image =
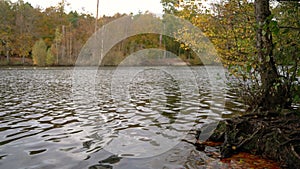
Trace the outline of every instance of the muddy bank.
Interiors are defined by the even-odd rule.
[[[295,111],[285,110],[281,112],[262,112],[250,114],[226,120],[220,122],[217,128],[211,136],[210,135],[209,141],[220,142],[224,143],[220,146],[221,158],[227,158],[240,152],[246,152],[257,155],[279,162],[282,168],[299,168],[300,164],[300,111]]]

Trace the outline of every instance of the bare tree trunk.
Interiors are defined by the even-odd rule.
[[[10,60],[9,51],[7,49],[7,53],[6,55],[8,66],[10,64]]]
[[[73,44],[72,46],[73,42],[72,39],[73,41],[72,36],[72,29],[70,25],[70,33],[69,46],[70,49],[69,50],[70,61],[70,65],[74,64],[73,63],[72,58],[73,58],[72,55],[73,51],[72,53],[73,49]]]
[[[66,43],[67,48],[66,53],[67,51],[68,61],[68,65],[71,65],[71,58],[72,60],[71,55],[71,23],[66,29],[66,41],[67,45]],[[69,30],[68,28],[69,26]]]
[[[56,54],[56,64],[57,66],[59,62],[59,58],[58,60],[59,56],[58,51],[59,53],[58,46],[58,42],[56,40],[55,44]]]
[[[97,8],[95,22],[95,33],[97,31],[98,27],[98,20],[99,6],[99,0],[97,0]]]
[[[65,25],[62,25],[62,37],[61,52],[61,58],[63,59],[60,59],[64,62],[62,63],[65,64],[65,60],[66,48],[65,50],[66,46],[66,40],[65,29]]]

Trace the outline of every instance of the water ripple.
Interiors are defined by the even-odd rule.
[[[128,92],[130,99],[117,101],[111,97],[111,83],[113,76],[114,68],[103,68],[97,74],[95,98],[89,105],[85,100],[72,96],[72,76],[73,70],[69,68],[56,68],[46,70],[42,69],[0,69],[0,91],[0,168],[88,168],[99,168],[104,167],[113,168],[135,168],[140,165],[144,168],[164,168],[184,167],[197,168],[194,158],[198,158],[200,154],[194,155],[188,155],[194,147],[181,143],[171,149],[166,153],[143,161],[130,159],[142,153],[141,148],[145,151],[167,147],[161,140],[167,139],[174,140],[181,133],[185,133],[215,119],[231,117],[244,110],[243,104],[239,101],[235,94],[226,87],[220,86],[218,90],[227,90],[225,93],[214,93],[216,89],[211,89],[210,80],[203,68],[193,68],[197,75],[196,79],[199,91],[195,93],[190,93],[193,86],[186,85],[188,88],[180,88],[181,84],[188,83],[188,79],[175,79],[166,72],[161,71],[157,68],[138,72],[128,84]],[[124,138],[125,142],[119,142],[116,147],[121,152],[117,155],[112,155],[103,149],[107,146],[120,138]],[[132,68],[121,77],[126,80],[135,70],[141,68]],[[83,84],[84,92],[91,92],[92,87],[88,84]],[[89,78],[88,71],[82,73],[82,78]],[[132,151],[121,151],[125,146],[130,147]],[[225,97],[225,108],[222,102]],[[181,75],[186,78],[189,75]]]

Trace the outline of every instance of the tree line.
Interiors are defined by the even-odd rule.
[[[60,3],[56,6],[49,7],[43,10],[39,8],[35,8],[30,4],[20,0],[14,3],[8,0],[0,0],[0,53],[2,57],[1,64],[32,64],[41,66],[50,65],[73,65],[82,47],[90,36],[94,33],[94,24],[95,19],[92,15],[72,11],[67,14],[64,9],[66,4]],[[100,26],[123,15],[117,14],[115,16],[109,17],[103,17],[99,19],[99,26]],[[12,58],[20,58],[19,63],[15,63]],[[33,63],[25,63],[29,59],[33,59]]]
[[[47,66],[70,65],[74,65],[81,49],[88,39],[95,31],[95,18],[89,14],[79,13],[77,11],[65,12],[65,7],[67,4],[60,3],[55,6],[52,6],[45,9],[34,7],[29,3],[22,0],[13,3],[9,0],[0,0],[0,65],[28,65]],[[192,51],[182,49],[180,44],[173,39],[165,36],[153,35],[139,35],[125,39],[114,47],[105,57],[103,65],[117,65],[127,56],[131,53],[146,48],[158,48],[171,50],[180,55],[183,59],[192,64],[201,64],[200,60],[195,57]],[[120,14],[118,13],[113,16],[104,16],[99,18],[96,23],[99,29],[104,25],[128,14]],[[147,23],[147,17],[156,17],[147,12],[143,14],[141,13],[135,16],[145,15],[144,19]]]

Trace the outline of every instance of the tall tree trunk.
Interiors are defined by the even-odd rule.
[[[10,63],[10,58],[8,49],[6,55],[8,66]]]
[[[97,0],[97,8],[96,12],[95,25],[95,33],[97,31],[98,27],[98,21],[99,7],[99,0]]]
[[[69,60],[70,58],[69,64],[72,65],[73,65],[73,63],[72,59],[73,57],[72,58],[73,49],[73,41],[72,36],[73,38],[72,33],[72,28],[70,25],[70,32],[69,47],[69,58],[70,56]]]
[[[65,25],[62,25],[62,37],[61,52],[61,56],[63,63],[62,62],[63,65],[66,64],[65,58],[66,59],[65,57],[66,53],[66,38]]]
[[[276,67],[274,58],[273,54],[273,50],[272,33],[269,28],[269,25],[271,13],[269,6],[269,0],[255,0],[255,10],[256,20],[258,27],[256,37],[257,42],[256,45],[257,49],[257,53],[259,61],[262,90],[262,96],[261,101],[259,106],[265,109],[272,109],[285,104],[284,91],[274,87],[274,83],[279,83],[278,79],[279,75]]]
[[[55,44],[56,54],[56,65],[60,64],[59,63],[59,58],[58,60],[59,54],[58,53],[59,51],[58,46],[58,42],[56,40]]]

